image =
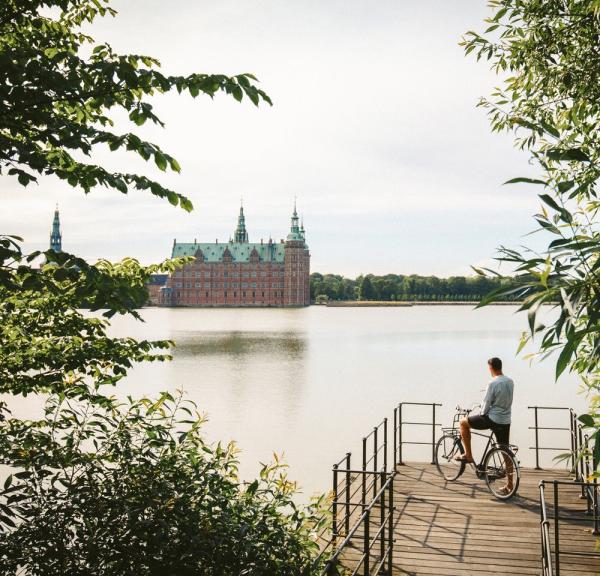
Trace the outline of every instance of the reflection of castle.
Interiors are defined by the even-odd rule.
[[[227,243],[178,243],[174,241],[171,257],[193,256],[196,260],[171,274],[161,291],[160,304],[164,306],[228,306],[283,307],[306,306],[310,303],[309,277],[310,255],[305,240],[304,226],[300,224],[295,206],[291,221],[291,228],[286,240],[275,244],[270,238],[268,242],[249,243],[244,214],[241,206],[234,237]]]

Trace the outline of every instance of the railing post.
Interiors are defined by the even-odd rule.
[[[350,501],[351,467],[351,454],[349,451],[346,455],[346,469],[345,504],[345,536],[349,535],[350,525],[350,517],[351,513],[350,506]]]
[[[590,467],[589,456],[587,453],[587,447],[589,442],[589,438],[587,434],[584,437],[584,443],[586,447],[585,468],[585,475],[583,480],[587,482],[589,477],[591,473]],[[593,498],[590,494],[590,490],[586,488],[585,493],[587,508],[587,514],[590,515],[594,513],[593,504]]]
[[[388,448],[388,422],[387,417],[383,419],[384,427],[384,448],[383,452],[384,464],[384,472],[387,472]]]
[[[433,410],[432,411],[432,458],[431,463],[434,464],[436,463],[435,444],[435,439],[436,435],[435,431],[436,425],[436,405],[434,402],[432,405]]]
[[[585,480],[585,473],[583,453],[584,447],[583,439],[582,426],[578,425],[577,430],[578,444],[579,452],[581,452],[579,459],[579,477],[582,482]],[[580,499],[586,498],[585,486],[582,484],[581,488],[581,492]]]
[[[337,512],[338,490],[338,464],[334,464],[333,469],[333,495],[332,512],[333,520],[332,527],[333,539],[337,538]]]
[[[373,497],[375,497],[377,493],[377,481],[378,477],[377,473],[378,469],[378,427],[374,427],[373,432],[373,470],[374,474],[373,487]]]
[[[402,402],[398,406],[398,447],[399,453],[398,464],[403,466],[402,439]]]
[[[560,570],[559,533],[559,515],[558,492],[558,485],[556,481],[553,481],[553,487],[554,491],[553,495],[554,505],[554,525],[555,547],[555,562],[556,576],[560,576]]]
[[[385,490],[381,491],[380,510],[380,524],[379,528],[380,532],[380,560],[382,568],[385,556],[385,543],[386,539],[385,524],[385,515],[386,511],[385,502]],[[381,472],[381,487],[385,486],[385,479],[386,475],[385,472]]]
[[[362,496],[361,498],[362,508],[361,512],[364,512],[364,509],[366,501],[366,459],[367,461],[366,454],[366,444],[367,440],[365,436],[362,441]]]
[[[593,505],[594,523],[594,527],[593,534],[597,536],[600,534],[600,512],[598,504],[597,481],[594,477],[593,484]]]
[[[388,486],[389,493],[388,498],[388,505],[389,509],[388,514],[388,557],[387,561],[388,571],[388,576],[392,576],[393,564],[393,554],[394,536],[393,532],[394,528],[394,521],[393,514],[394,510],[393,491],[393,479]]]
[[[363,545],[364,561],[365,563],[363,572],[364,576],[370,576],[370,515],[370,511],[368,508],[365,512],[364,517],[363,541]]]
[[[578,481],[576,464],[577,460],[577,448],[576,444],[575,423],[575,412],[571,409],[569,410],[570,420],[570,434],[571,448],[572,462],[571,473],[575,473],[575,481]]]
[[[541,468],[539,464],[539,441],[538,418],[538,406],[534,406],[534,418],[535,440],[535,459],[536,463],[535,468],[536,470],[540,470]]]
[[[397,465],[397,423],[398,409],[396,406],[394,409],[394,414],[393,437],[393,456],[394,472]]]

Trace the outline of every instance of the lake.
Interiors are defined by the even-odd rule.
[[[493,355],[503,358],[506,373],[515,379],[512,440],[520,446],[519,456],[524,465],[532,465],[532,432],[527,430],[533,419],[528,404],[570,406],[580,410],[586,405],[574,377],[567,376],[555,384],[552,361],[532,364],[515,356],[519,336],[526,324],[526,317],[515,313],[516,307],[498,306],[475,310],[467,306],[420,306],[397,308],[332,308],[313,306],[301,309],[217,309],[149,308],[142,310],[144,324],[129,318],[113,318],[112,334],[151,339],[172,339],[177,342],[172,363],[138,365],[120,387],[120,394],[156,395],[161,391],[183,389],[209,417],[205,433],[210,440],[235,441],[241,446],[241,474],[247,478],[256,473],[260,462],[271,461],[273,452],[283,454],[290,467],[290,476],[299,482],[305,496],[330,489],[331,465],[349,450],[359,454],[360,439],[386,415],[391,421],[394,405],[401,401],[441,401],[440,419],[449,424],[456,403],[467,406],[480,400],[489,377],[485,360]],[[425,446],[407,455],[429,457]],[[430,431],[420,432],[429,440]]]

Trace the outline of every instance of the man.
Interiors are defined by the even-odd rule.
[[[482,430],[492,430],[498,443],[502,445],[508,445],[511,420],[511,409],[513,398],[514,383],[512,379],[504,375],[502,371],[502,361],[496,357],[488,359],[489,370],[493,378],[488,384],[485,396],[479,414],[463,418],[460,422],[460,431],[465,451],[465,455],[460,455],[456,459],[470,463],[474,462],[472,453],[471,440],[471,429]],[[507,476],[507,485],[502,489],[508,491],[512,490],[513,479],[511,463]]]

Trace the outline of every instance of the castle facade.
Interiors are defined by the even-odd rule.
[[[160,292],[159,305],[166,306],[210,307],[298,307],[310,305],[309,277],[310,271],[310,253],[306,243],[304,225],[300,225],[296,208],[294,205],[289,235],[278,243],[271,240],[250,244],[246,227],[243,207],[240,207],[238,222],[233,237],[227,243],[181,243],[174,240],[171,257],[191,256],[195,259],[170,275]]]

